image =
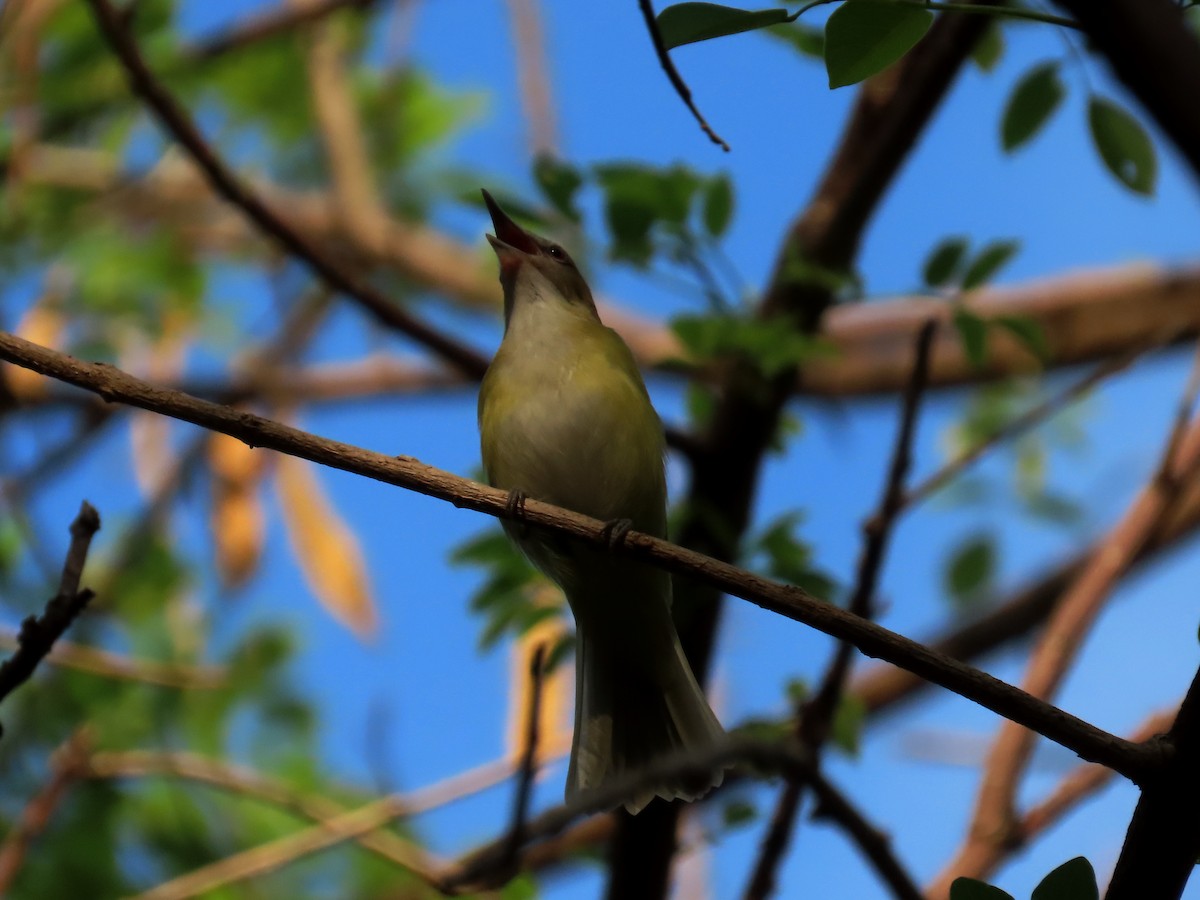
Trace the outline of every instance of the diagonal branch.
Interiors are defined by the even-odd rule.
[[[89,589],[80,589],[80,580],[92,538],[100,527],[100,516],[87,501],[83,501],[80,511],[70,527],[72,540],[67,553],[57,594],[48,601],[41,616],[30,616],[22,623],[16,652],[0,666],[0,702],[31,676],[37,665],[50,651],[53,645],[88,604],[95,594]]]
[[[215,191],[240,210],[260,229],[274,238],[290,253],[303,261],[333,289],[350,297],[384,324],[414,339],[473,377],[480,378],[487,367],[487,360],[475,351],[442,334],[396,305],[381,292],[342,269],[315,244],[274,212],[226,166],[176,101],[150,71],[118,13],[108,0],[87,0],[98,26],[124,67],[133,91],[143,98],[168,133],[172,135],[189,154],[204,173]]]
[[[1047,699],[1053,696],[1096,619],[1117,584],[1167,518],[1179,498],[1179,486],[1200,474],[1200,417],[1188,428],[1184,427],[1198,379],[1192,375],[1165,444],[1158,468],[1129,506],[1121,520],[1098,545],[1095,552],[1058,603],[1029,660],[1022,686],[1030,694]],[[1003,724],[988,756],[969,834],[955,857],[930,888],[931,897],[947,897],[953,878],[962,875],[976,877],[980,844],[1009,842],[1016,826],[1016,793],[1034,747],[1035,735],[1010,721]]]
[[[638,0],[645,24],[652,41],[658,60],[674,89],[710,140],[729,153],[730,147],[712,128],[695,105],[690,90],[675,66],[662,37],[653,9],[651,0]]]
[[[987,674],[935,652],[907,638],[815,598],[798,587],[778,584],[725,562],[645,534],[631,532],[614,548],[605,523],[531,499],[521,510],[512,510],[507,493],[432,467],[406,456],[387,456],[296,429],[271,420],[147,384],[105,363],[88,363],[0,331],[0,358],[97,393],[106,399],[146,409],[235,437],[254,447],[270,449],[371,478],[501,519],[521,521],[682,575],[853,644],[860,652],[895,663],[1040,733],[1091,761],[1101,762],[1137,782],[1158,765],[1157,749],[1132,745]]]
[[[931,321],[919,332],[912,375],[902,403],[900,423],[887,476],[877,510],[864,525],[864,542],[854,586],[847,608],[850,612],[868,619],[873,617],[874,599],[892,527],[903,506],[904,484],[910,466],[917,413],[927,381],[929,356],[937,323]],[[853,646],[842,642],[837,647],[816,693],[801,711],[796,730],[798,739],[818,763],[853,662]],[[777,803],[745,896],[749,900],[771,896],[776,886],[776,873],[783,860],[803,797],[803,783],[794,780],[786,782]]]

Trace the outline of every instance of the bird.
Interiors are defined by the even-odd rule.
[[[479,389],[478,417],[483,465],[489,484],[509,492],[510,507],[532,498],[605,521],[618,535],[631,528],[664,539],[667,534],[664,430],[631,352],[619,335],[601,322],[589,285],[562,246],[521,228],[485,189],[482,194],[496,232],[486,236],[497,256],[504,301],[504,334]],[[726,737],[684,655],[671,614],[672,579],[667,571],[507,519],[504,531],[535,566],[562,589],[575,621],[575,718],[565,795],[569,803],[674,754],[695,758],[719,746]],[[637,814],[656,797],[694,801],[721,782],[722,772],[714,771],[710,780],[662,778],[635,791],[621,803],[629,813]]]

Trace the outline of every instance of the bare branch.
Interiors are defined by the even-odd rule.
[[[284,783],[247,768],[191,753],[147,751],[111,751],[92,754],[83,761],[79,776],[95,779],[127,779],[164,776],[185,779],[256,799],[294,812],[316,822],[325,822],[346,812],[344,805],[317,795],[297,792]],[[388,831],[382,829],[360,833],[355,839],[365,848],[407,869],[431,871],[444,864],[418,846]]]
[[[239,209],[265,233],[270,235],[292,254],[303,261],[333,289],[352,298],[384,324],[407,335],[475,378],[481,377],[487,366],[487,360],[476,352],[447,337],[409,314],[372,286],[344,271],[314,243],[272,211],[254,192],[243,184],[216,154],[187,115],[150,71],[116,11],[108,0],[87,0],[102,32],[124,67],[132,89],[142,97],[164,127],[185,149],[204,173],[214,190]]]
[[[651,0],[638,0],[645,24],[652,41],[659,63],[679,96],[709,139],[723,150],[729,153],[730,147],[711,127],[695,105],[690,90],[675,67],[663,40],[653,9]]]
[[[873,618],[874,598],[893,524],[901,510],[905,479],[910,467],[917,412],[927,380],[929,359],[936,323],[931,321],[919,332],[912,375],[902,403],[900,423],[887,476],[876,512],[863,524],[864,542],[855,582],[847,608],[850,612],[868,619]],[[818,763],[852,665],[853,645],[840,642],[812,700],[804,705],[797,722],[797,738]],[[774,893],[778,868],[782,863],[802,800],[803,783],[791,779],[782,790],[744,896],[749,900],[760,900]]]
[[[1114,587],[1164,522],[1178,498],[1177,486],[1200,473],[1200,420],[1184,431],[1178,416],[1166,440],[1160,465],[1119,522],[1098,545],[1096,551],[1058,603],[1029,660],[1022,686],[1030,694],[1047,699],[1053,696],[1101,609],[1111,596]],[[969,834],[955,857],[929,889],[931,897],[947,897],[952,880],[961,875],[976,877],[978,873],[970,868],[980,856],[975,846],[980,843],[1007,843],[1016,825],[1016,792],[1034,745],[1035,735],[1010,721],[1002,725],[988,757]],[[1194,381],[1190,379],[1181,408],[1189,408]]]
[[[376,0],[315,0],[315,2],[294,6],[284,6],[256,14],[221,32],[208,36],[201,42],[184,50],[183,65],[206,63],[225,54],[294,30],[299,27],[323,19],[343,9],[354,9],[365,12],[375,5]]]
[[[511,20],[520,98],[529,130],[530,149],[534,158],[555,154],[557,145],[554,109],[550,94],[551,84],[538,0],[506,0]]]
[[[72,539],[67,553],[57,594],[48,601],[41,616],[30,616],[22,624],[18,638],[18,650],[0,666],[0,700],[4,699],[17,687],[30,677],[38,664],[50,651],[53,645],[95,595],[88,589],[80,589],[79,584],[92,538],[100,527],[100,516],[90,504],[84,501],[76,518],[69,527]]]
[[[228,685],[228,672],[221,666],[192,666],[181,664],[135,659],[88,645],[58,640],[43,661],[47,664],[84,672],[107,678],[182,689],[218,689]],[[0,631],[0,648],[13,649],[19,646],[17,634],[10,631]]]
[[[612,551],[678,573],[854,644],[861,652],[893,662],[1040,733],[1089,760],[1104,763],[1137,782],[1158,764],[1157,750],[1132,745],[991,676],[935,652],[911,640],[810,596],[800,588],[778,584],[729,564],[642,533],[632,532]],[[596,546],[610,546],[605,523],[537,501],[529,500],[521,511],[510,508],[507,493],[426,465],[410,457],[391,457],[320,437],[247,412],[238,411],[147,384],[105,363],[87,363],[0,331],[0,358],[95,392],[105,398],[174,417],[240,439],[252,446],[275,450],[394,485],[496,517],[520,520]]]
[[[20,871],[30,844],[45,830],[53,813],[61,804],[68,791],[82,775],[82,769],[91,745],[91,733],[87,725],[79,728],[52,754],[49,779],[28,803],[0,845],[0,895],[5,895]]]

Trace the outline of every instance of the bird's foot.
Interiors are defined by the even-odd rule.
[[[622,544],[626,536],[633,529],[633,523],[631,519],[625,518],[621,518],[606,522],[602,529],[601,533],[608,545],[610,550]]]
[[[505,506],[506,515],[509,519],[514,520],[515,527],[519,528],[522,535],[527,532],[528,526],[524,522],[526,495],[524,491],[515,489],[509,491]]]

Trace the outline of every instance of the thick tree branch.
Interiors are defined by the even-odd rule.
[[[1163,740],[1171,752],[1168,763],[1143,789],[1132,819],[1105,900],[1141,900],[1145,898],[1175,898],[1181,896],[1200,854],[1200,770],[1196,763],[1200,756],[1200,675],[1198,671],[1181,705],[1174,723]]]
[[[1031,319],[1045,335],[1049,354],[1044,366],[1059,367],[1106,358],[1171,334],[1176,342],[1200,335],[1200,268],[1169,269],[1141,264],[1062,275],[1017,286],[985,289],[971,295],[971,309],[984,318],[1005,315]],[[211,251],[243,253],[263,239],[253,225],[218,200],[195,167],[180,159],[166,159],[141,180],[127,181],[115,159],[96,151],[42,144],[30,150],[24,175],[26,181],[105,194],[104,205],[124,220],[142,221],[147,214],[164,220]],[[381,267],[470,309],[498,310],[501,293],[493,269],[473,264],[472,248],[428,227],[388,218],[382,238],[372,246],[357,245],[345,230],[330,192],[297,193],[256,179],[253,190],[313,242],[332,248],[358,265]],[[933,317],[948,327],[951,310],[942,298],[903,297],[833,307],[821,319],[820,334],[838,351],[833,357],[809,361],[795,390],[802,395],[843,397],[902,391],[910,372],[910,351],[921,324]],[[985,366],[972,365],[954,328],[942,327],[931,352],[930,388],[976,383],[1040,370],[1041,365],[1012,337],[993,329]],[[621,334],[644,366],[678,370],[684,351],[671,330],[601,298],[601,318]]]

